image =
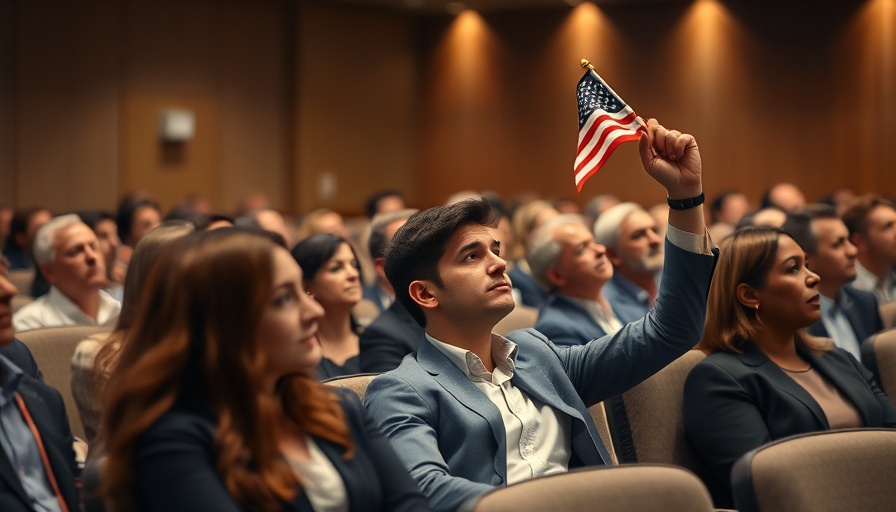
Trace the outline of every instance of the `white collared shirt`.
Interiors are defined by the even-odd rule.
[[[26,305],[13,315],[13,322],[16,333],[29,330],[50,327],[81,325],[113,325],[117,320],[122,304],[103,291],[99,291],[100,299],[96,319],[89,317],[72,301],[53,285],[47,294]]]
[[[851,353],[857,360],[861,360],[860,340],[857,339],[855,332],[844,312],[844,311],[850,307],[849,300],[841,288],[838,292],[837,301],[820,294],[821,320],[830,338],[832,338],[837,346]]]
[[[518,345],[497,334],[492,334],[492,353],[495,360],[495,370],[489,373],[478,356],[470,351],[459,348],[440,341],[427,334],[427,339],[469,378],[499,410],[505,428],[507,471],[507,485],[539,476],[567,472],[571,453],[570,437],[571,421],[567,415],[559,413],[550,406],[533,399],[512,384]]]

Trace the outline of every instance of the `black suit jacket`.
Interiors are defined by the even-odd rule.
[[[684,390],[683,414],[685,435],[697,454],[712,468],[715,478],[706,482],[718,508],[734,508],[730,484],[731,469],[735,461],[745,453],[766,443],[792,435],[829,429],[829,425],[823,410],[807,391],[778,367],[755,344],[747,343],[742,354],[723,352],[713,353],[694,367],[687,377]],[[865,427],[896,427],[896,410],[874,380],[872,375],[844,350],[834,349],[819,355],[799,350],[801,356],[840,391],[857,409]]]
[[[26,375],[20,381],[18,391],[41,435],[45,450],[61,493],[70,511],[79,511],[78,496],[75,481],[79,474],[73,449],[73,438],[66,415],[62,398],[58,391]],[[13,467],[4,450],[0,449],[0,511],[7,512],[35,512],[34,511]]]
[[[416,351],[425,331],[397,300],[384,312],[365,328],[359,337],[360,351],[360,368],[362,373],[378,373],[388,371],[397,368],[406,355]]]
[[[139,494],[137,498],[147,512],[238,512],[243,510],[230,495],[217,471],[215,460],[214,438],[216,427],[215,421],[190,409],[176,407],[163,415],[138,441],[134,459]],[[342,477],[348,495],[350,511],[357,512],[429,510],[416,485],[402,465],[389,442],[371,422],[356,395],[350,391],[338,389],[356,452],[351,460],[345,460],[341,446],[319,438],[313,439]],[[305,493],[299,492],[291,503],[284,504],[283,511],[314,512]]]
[[[846,285],[842,289],[848,303],[844,305],[844,313],[854,332],[860,348],[864,340],[884,329],[877,300],[873,293],[857,289]],[[806,330],[811,334],[822,337],[831,337],[824,325],[823,321],[819,319]]]

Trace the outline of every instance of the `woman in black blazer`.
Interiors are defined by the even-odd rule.
[[[317,334],[322,308],[303,291],[301,270],[286,250],[261,233],[234,229],[192,234],[168,247],[150,271],[133,326],[125,337],[120,358],[107,386],[107,406],[104,421],[106,460],[102,475],[105,493],[122,509],[134,505],[147,511],[362,511],[426,510],[425,502],[391,447],[369,419],[356,396],[316,382],[314,371],[322,356]]]
[[[683,413],[685,434],[695,451],[714,471],[707,483],[718,508],[733,508],[730,481],[731,468],[738,458],[749,451],[771,441],[796,434],[835,428],[862,427],[896,427],[896,410],[868,372],[849,354],[833,345],[832,340],[808,336],[803,329],[820,319],[819,295],[815,288],[820,278],[809,270],[804,252],[790,236],[774,228],[747,228],[736,232],[723,242],[709,297],[704,337],[699,347],[710,354],[690,372],[685,383]]]

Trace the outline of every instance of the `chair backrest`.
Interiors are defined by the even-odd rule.
[[[616,398],[610,400],[608,413],[616,447],[617,455],[622,463],[632,462],[669,464],[684,467],[702,476],[709,474],[709,469],[695,454],[684,436],[682,409],[684,382],[691,369],[706,356],[701,350],[691,350],[648,379]]]
[[[15,336],[24,343],[31,351],[43,375],[44,382],[59,391],[62,395],[72,432],[75,436],[85,439],[83,427],[71,390],[71,361],[77,344],[86,337],[99,332],[108,332],[113,328],[109,326],[66,326],[31,330],[20,333]]]
[[[613,440],[604,402],[599,402],[588,409],[591,416],[596,426],[598,433],[614,464],[618,464],[619,462],[613,443]]]
[[[363,401],[367,387],[372,380],[380,374],[376,373],[362,373],[328,379],[322,382],[327,384],[353,390]]]
[[[13,296],[11,303],[12,311],[13,313],[17,312],[21,308],[34,300],[30,295],[20,294]]]
[[[35,276],[35,270],[33,269],[22,269],[9,271],[8,276],[9,280],[17,287],[19,294],[28,295],[30,296],[32,283]]]
[[[504,336],[515,330],[534,327],[538,317],[538,309],[520,304],[516,304],[513,310],[496,324],[493,331],[498,334]]]
[[[460,510],[464,512],[542,512],[548,510],[606,510],[620,512],[656,512],[673,510],[679,512],[708,512],[713,510],[711,498],[708,491],[698,477],[681,468],[663,465],[636,464],[579,469],[565,473],[538,478],[496,489],[466,503]]]
[[[884,303],[879,306],[882,321],[885,329],[891,329],[896,327],[896,301],[889,301],[891,302]]]
[[[862,344],[862,362],[875,376],[877,381],[892,403],[896,406],[896,329],[889,329],[867,339]]]
[[[803,512],[829,510],[852,510],[866,512],[891,512],[896,509],[896,487],[893,483],[896,466],[896,430],[880,429],[854,429],[835,431],[822,431],[785,438],[762,446],[745,454],[735,464],[732,474],[732,483],[737,509],[741,512]]]

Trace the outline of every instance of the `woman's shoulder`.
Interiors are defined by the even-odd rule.
[[[174,407],[163,414],[141,436],[140,443],[175,442],[187,441],[205,443],[213,441],[214,433],[216,426],[212,418],[184,408]]]

